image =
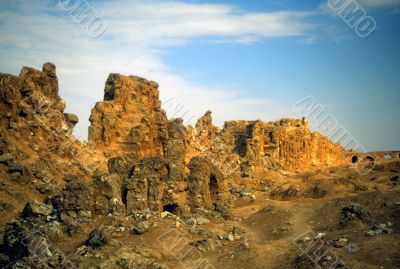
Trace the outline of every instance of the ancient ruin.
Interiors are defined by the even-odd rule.
[[[328,178],[332,177],[339,190],[350,188],[350,192],[363,192],[373,188],[381,190],[398,185],[399,151],[364,153],[347,151],[317,132],[310,131],[307,119],[282,119],[271,122],[253,121],[227,121],[221,129],[213,125],[211,111],[207,111],[194,126],[185,126],[182,119],[168,119],[159,99],[159,84],[139,77],[110,74],[105,84],[103,101],[97,102],[91,112],[88,143],[76,140],[71,130],[80,121],[76,115],[69,113],[65,102],[60,98],[55,64],[45,63],[41,71],[24,66],[19,76],[0,73],[0,184],[3,236],[3,246],[0,257],[0,268],[33,268],[35,257],[29,250],[38,239],[47,242],[43,249],[46,262],[53,268],[60,268],[61,260],[57,258],[57,251],[49,245],[50,240],[69,237],[80,242],[72,244],[74,248],[70,256],[85,269],[90,267],[85,259],[107,244],[118,244],[108,239],[116,233],[124,233],[126,223],[135,223],[129,233],[138,237],[166,222],[176,228],[183,227],[196,236],[204,236],[189,244],[207,253],[223,245],[218,240],[233,242],[244,240],[238,247],[248,249],[243,230],[234,223],[239,223],[244,212],[236,212],[237,216],[232,216],[231,210],[246,200],[250,209],[253,202],[258,201],[254,190],[274,200],[321,199],[330,193],[334,195],[335,187],[331,192]],[[132,252],[121,248],[106,259],[98,253],[100,268],[162,268],[152,261],[162,259],[163,255],[136,249]],[[226,236],[207,231],[204,226],[212,219],[214,225],[231,225]],[[362,210],[353,204],[344,221],[339,222],[342,226],[354,220]],[[124,259],[133,262],[139,260],[143,263],[137,267],[120,267]],[[261,217],[256,214],[249,225],[257,226]],[[390,182],[383,181],[379,173],[390,173]],[[273,236],[284,233],[286,228],[282,226]],[[362,172],[369,172],[374,177],[366,179]],[[274,209],[263,208],[260,214],[266,214]],[[284,211],[278,211],[276,218],[283,218]],[[31,230],[39,231],[33,236],[28,235]],[[391,228],[380,227],[389,234]],[[82,242],[82,233],[89,238]],[[362,219],[364,225],[370,225],[369,221]],[[93,230],[93,224],[100,226]],[[375,234],[375,227],[369,234]],[[70,249],[61,244],[62,249]]]

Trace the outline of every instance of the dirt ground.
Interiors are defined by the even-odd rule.
[[[400,268],[400,192],[398,178],[400,171],[400,160],[380,162],[368,175],[360,175],[350,166],[321,169],[301,174],[293,174],[273,172],[261,175],[256,178],[232,178],[231,190],[242,188],[241,193],[232,191],[232,205],[228,214],[223,216],[209,212],[203,212],[188,218],[178,217],[172,214],[152,214],[147,220],[149,227],[147,231],[139,235],[132,233],[131,228],[138,222],[131,217],[119,216],[100,217],[82,226],[78,233],[72,236],[56,233],[51,237],[51,243],[69,256],[74,263],[79,264],[79,268],[146,268],[125,266],[118,260],[119,267],[94,267],[111,258],[120,259],[120,249],[140,249],[142,256],[150,257],[165,267],[150,267],[154,268],[255,268],[271,269],[314,268],[344,268],[365,269],[380,268],[389,269]],[[113,227],[109,243],[98,249],[94,249],[83,255],[77,255],[77,251],[92,230],[100,226]],[[3,210],[0,214],[2,227],[18,214],[23,205],[18,203],[11,197],[2,194],[1,200],[8,200],[16,210]],[[29,196],[29,191],[19,187],[15,190],[28,198],[41,198]]]

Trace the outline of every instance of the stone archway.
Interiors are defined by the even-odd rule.
[[[226,200],[228,197],[227,187],[227,183],[223,175],[217,167],[210,162],[206,157],[197,156],[192,158],[189,164],[190,173],[187,180],[188,186],[188,199],[191,208],[196,208],[213,209],[213,204],[217,202]]]
[[[353,164],[357,163],[359,159],[358,156],[354,155],[356,156],[352,156],[351,161]]]

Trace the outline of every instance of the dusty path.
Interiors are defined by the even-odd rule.
[[[276,201],[265,199],[261,201],[256,201],[252,204],[239,207],[234,209],[233,214],[243,219],[238,225],[245,230],[248,241],[252,247],[252,251],[257,252],[257,259],[252,261],[254,268],[262,268],[266,269],[273,268],[280,268],[280,264],[286,253],[290,251],[296,251],[296,246],[293,242],[303,235],[312,230],[309,221],[315,208],[315,203],[310,202],[288,201]]]

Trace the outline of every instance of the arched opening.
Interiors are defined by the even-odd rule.
[[[210,192],[211,200],[214,201],[218,200],[218,183],[216,178],[215,175],[211,175],[209,184],[209,188]]]
[[[351,161],[353,164],[358,162],[358,156],[353,156],[351,160]]]
[[[125,206],[127,206],[127,202],[128,190],[126,185],[123,185],[121,188],[121,195],[122,201]]]
[[[391,160],[393,158],[392,155],[388,154],[383,157],[387,160]]]
[[[163,212],[167,211],[168,212],[173,213],[171,214],[176,214],[179,206],[177,206],[179,205],[175,203],[173,204],[167,204],[163,206]]]
[[[129,169],[128,174],[128,178],[131,178],[133,175],[135,170],[135,166],[133,166]]]
[[[374,158],[370,156],[366,156],[366,158],[365,159],[369,161],[373,162],[376,160]]]

